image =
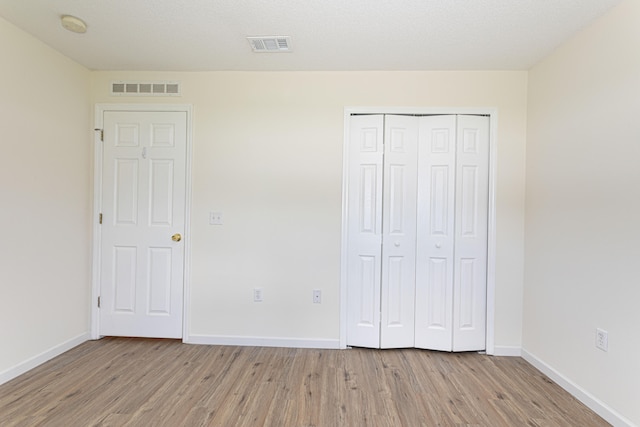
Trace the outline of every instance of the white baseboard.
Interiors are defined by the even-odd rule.
[[[579,386],[574,383],[559,372],[543,361],[523,348],[522,351],[522,358],[546,375],[564,389],[612,425],[616,427],[637,427],[633,422],[623,416]]]
[[[67,341],[53,347],[10,368],[4,371],[0,372],[0,385],[5,383],[59,355],[89,340],[89,332],[77,336]]]
[[[229,336],[207,335],[190,335],[184,339],[184,343],[193,344],[216,345],[247,346],[272,347],[305,348],[332,349],[339,349],[339,340],[295,338],[265,337]]]
[[[502,356],[519,357],[522,355],[522,351],[521,347],[517,346],[496,346],[498,345],[494,346],[494,351],[493,355],[496,356]]]

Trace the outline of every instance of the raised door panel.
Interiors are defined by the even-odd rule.
[[[367,235],[377,239],[376,234],[379,233],[380,221],[380,214],[379,209],[381,195],[380,194],[380,188],[381,170],[380,165],[374,164],[364,164],[359,166],[359,191],[360,191],[357,209],[359,214],[358,230],[360,235]]]
[[[134,313],[136,305],[137,271],[137,247],[114,246],[113,248],[112,283],[109,285],[114,289],[113,296],[113,310],[120,313]]]
[[[152,159],[149,163],[149,181],[150,185],[148,210],[148,220],[150,226],[161,226],[170,227],[173,223],[173,198],[175,178],[174,173],[174,161],[171,159]]]
[[[172,264],[172,249],[166,247],[162,248],[150,247],[148,250],[147,278],[148,282],[147,314],[151,315],[170,316],[172,311],[171,302]]]
[[[380,344],[380,305],[382,212],[383,150],[383,115],[378,115],[351,117],[350,135],[348,149],[349,173],[347,179],[347,344],[353,346],[379,348]]]
[[[159,147],[166,147],[171,148],[175,147],[176,127],[173,123],[151,123],[151,132],[150,139],[149,143],[150,147],[158,148]]]
[[[358,262],[357,269],[357,280],[353,285],[354,287],[352,295],[359,295],[359,301],[357,301],[358,309],[354,312],[358,314],[354,319],[358,327],[369,328],[378,328],[378,311],[377,302],[380,289],[379,283],[378,260],[376,256],[360,256],[356,262]]]
[[[138,122],[130,123],[124,122],[116,123],[112,129],[115,133],[113,137],[113,143],[116,148],[139,147],[140,145],[140,123]]]
[[[136,225],[138,220],[138,211],[139,201],[138,197],[139,185],[139,164],[138,159],[126,158],[113,158],[113,166],[114,172],[113,177],[114,181],[113,186],[113,203],[114,209],[113,222],[118,225]]]
[[[385,118],[385,139],[382,228],[383,232],[382,241],[381,320],[380,339],[382,348],[414,347],[415,322],[414,308],[415,276],[416,210],[416,198],[418,123],[417,117],[388,115]]]
[[[417,223],[415,306],[416,308],[415,347],[446,351],[450,351],[452,347],[454,252],[455,225],[454,220],[455,202],[456,116],[428,116],[420,118],[420,132],[418,152]]]
[[[456,189],[456,213],[455,260],[456,270],[454,287],[453,351],[469,351],[484,350],[486,345],[486,313],[488,205],[489,139],[489,117],[471,116],[460,115],[458,119],[457,135],[458,141]]]
[[[386,300],[383,306],[387,309],[383,316],[387,327],[400,327],[404,326],[404,312],[406,309],[403,298],[403,284],[404,280],[403,273],[406,269],[404,264],[405,262],[405,257],[399,256],[391,256],[385,259],[386,263],[384,268],[387,281],[386,294],[382,297]]]

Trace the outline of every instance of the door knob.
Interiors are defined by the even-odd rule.
[[[170,238],[175,242],[179,242],[182,238],[181,234],[177,233],[175,234]]]
[[[440,249],[442,245],[441,244],[441,243],[437,243],[436,242],[435,247],[439,249],[439,247]]]

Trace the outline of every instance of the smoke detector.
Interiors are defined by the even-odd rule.
[[[64,28],[72,32],[79,33],[85,33],[87,30],[87,26],[85,22],[79,18],[69,15],[62,15],[61,18],[61,23]]]
[[[291,52],[291,40],[290,36],[262,36],[258,37],[246,37],[252,48],[253,52],[262,53],[276,53]]]

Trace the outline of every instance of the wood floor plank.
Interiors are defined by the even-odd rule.
[[[521,358],[494,357],[472,353],[442,353],[414,349],[386,350],[353,349],[335,350],[189,345],[173,340],[107,338],[83,344],[0,387],[0,426],[208,426],[241,427],[269,426],[280,427],[388,426],[427,427],[471,426],[592,427],[608,426],[606,422]]]

